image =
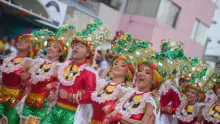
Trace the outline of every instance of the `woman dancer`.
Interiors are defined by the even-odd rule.
[[[120,100],[121,102],[117,104],[114,111],[108,114],[107,119],[106,117],[105,123],[108,123],[114,121],[120,121],[121,123],[134,124],[152,124],[159,123],[158,116],[159,118],[160,112],[160,103],[157,96],[155,91],[160,88],[161,77],[159,73],[158,72],[157,64],[155,60],[147,59],[143,58],[139,63],[139,66],[137,76],[137,80],[136,84],[137,86],[137,90],[136,90],[129,92]]]
[[[16,107],[18,102],[20,101],[24,94],[26,85],[26,81],[21,80],[21,77],[29,76],[30,75],[26,75],[22,72],[27,72],[29,68],[31,63],[31,59],[36,53],[38,49],[37,41],[35,39],[31,34],[23,34],[23,35],[19,37],[19,41],[17,45],[18,53],[19,54],[15,57],[9,57],[5,59],[3,64],[1,67],[2,74],[2,78],[0,94],[0,115],[2,119],[2,123],[4,124],[8,123],[11,124],[15,124],[19,122],[19,117],[17,113]]]

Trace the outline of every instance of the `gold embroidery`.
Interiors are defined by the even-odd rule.
[[[219,106],[215,104],[213,104],[208,111],[208,115],[212,117],[212,118],[219,119],[220,119],[220,106]]]
[[[67,65],[69,66],[65,67],[64,72],[64,76],[63,74],[64,78],[64,79],[69,80],[73,80],[74,76],[78,73],[79,67],[75,65]]]
[[[102,124],[102,122],[94,120],[91,120],[90,124]]]
[[[76,111],[77,108],[74,106],[69,105],[59,102],[56,103],[57,105],[69,110]]]
[[[97,96],[103,98],[107,98],[112,95],[113,92],[117,85],[113,85],[107,84],[109,85],[104,86],[99,92]]]
[[[6,67],[10,68],[14,68],[15,67],[20,63],[21,63],[24,58],[14,58],[13,60],[6,65]]]
[[[5,86],[1,86],[0,93],[0,102],[6,102],[10,101],[12,103],[16,102],[16,99],[19,95],[21,91],[21,89],[11,88],[9,88]]]
[[[40,120],[39,118],[30,116],[27,121],[27,124],[38,124]]]
[[[129,112],[136,110],[139,106],[142,100],[143,96],[143,94],[139,95],[141,94],[136,94],[134,95],[127,100],[123,106],[123,110],[126,111],[131,111]]]
[[[194,110],[194,105],[190,105],[186,104],[182,107],[181,111],[181,115],[186,117],[190,117],[192,114]]]
[[[37,74],[35,75],[43,75],[41,76],[47,75],[51,67],[51,64],[45,64],[41,65],[41,66],[37,68],[35,73]]]

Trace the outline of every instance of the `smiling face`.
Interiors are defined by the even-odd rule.
[[[128,67],[124,60],[120,59],[116,59],[113,64],[112,70],[111,70],[113,75],[113,79],[115,77],[126,77],[126,76],[128,73]]]
[[[187,101],[194,104],[199,100],[199,95],[198,91],[194,90],[196,89],[191,88],[187,88],[186,97],[187,95]]]
[[[153,71],[151,67],[147,65],[142,65],[139,69],[137,75],[137,87],[141,89],[146,88],[148,88],[152,86],[154,80],[153,77],[154,79],[153,75]]]
[[[54,60],[54,59],[58,59],[62,54],[61,50],[58,44],[59,43],[54,42],[56,41],[51,41],[53,42],[50,42],[47,48],[48,48],[47,57],[50,58]]]
[[[89,55],[89,51],[87,47],[82,43],[80,42],[76,42],[78,43],[74,43],[73,52],[73,58],[76,59],[81,59],[79,60],[83,59],[86,59]]]
[[[31,46],[30,41],[27,39],[22,39],[22,41],[17,43],[17,49],[21,51],[26,51],[30,52]]]

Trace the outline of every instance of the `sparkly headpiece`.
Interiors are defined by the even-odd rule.
[[[113,41],[113,45],[111,50],[111,54],[115,56],[119,56],[125,61],[130,69],[129,69],[131,73],[129,77],[130,81],[132,81],[134,74],[136,69],[135,68],[140,60],[142,56],[150,56],[155,53],[151,46],[153,45],[151,43],[144,40],[136,39],[132,39],[131,35],[127,33],[123,32],[118,32],[117,31],[116,36]],[[115,60],[115,57],[114,56],[113,61]]]
[[[61,56],[64,60],[67,56],[68,49],[71,45],[73,37],[75,37],[77,33],[78,33],[76,28],[74,27],[76,26],[65,24],[59,28],[55,34],[55,37],[52,37],[48,39],[48,42],[54,41],[54,42],[58,43],[59,46],[62,52],[62,56]]]
[[[181,66],[181,65],[187,61],[188,59],[184,54],[183,47],[183,43],[179,41],[173,40],[163,40],[162,43],[161,48],[161,52],[157,53],[154,57],[154,58],[158,63],[158,65],[161,70],[162,76],[164,81],[172,79],[178,78],[182,75],[180,74]]]
[[[186,60],[186,58],[184,54],[184,44],[180,41],[168,39],[169,40],[162,40],[161,50],[160,54],[162,55],[159,55],[163,58],[170,58],[174,59],[178,58],[180,60]]]
[[[81,42],[83,43],[89,48],[90,56],[93,56],[96,48],[102,43],[106,40],[110,38],[111,34],[110,31],[106,25],[105,26],[101,20],[91,20],[82,31],[77,33],[77,34],[73,39],[73,45],[76,42]]]
[[[202,61],[195,57],[196,58],[190,58],[188,62],[183,64],[182,67],[181,74],[183,78],[187,80],[188,84],[188,87],[192,88],[198,91],[198,92],[200,96],[200,100],[202,100],[204,97],[205,92],[206,92],[212,88],[213,80],[214,82],[213,78],[215,74],[214,70],[211,68],[202,63]]]
[[[112,42],[112,48],[110,52],[110,55],[114,57],[111,59],[111,63],[113,66],[114,61],[117,59],[122,59],[127,65],[129,70],[127,79],[126,80],[129,86],[131,82],[132,82],[135,71],[135,66],[133,61],[131,61],[131,58],[126,54],[126,50],[125,49],[130,46],[132,42],[132,38],[130,34],[123,32],[119,31],[121,32],[116,32],[116,36],[114,38]]]
[[[216,94],[216,87],[219,87],[220,85],[220,73],[219,73],[215,75],[214,75],[212,79],[213,82],[212,87],[213,85],[213,90]]]
[[[71,25],[65,24],[63,25],[56,31],[55,36],[59,39],[64,40],[66,42],[67,46],[70,46],[72,42],[72,39],[76,36],[78,32],[74,25]]]
[[[34,57],[37,52],[39,49],[36,39],[30,34],[24,34],[22,35],[18,38],[19,43],[20,42],[22,42],[22,40],[28,40],[30,43],[30,50],[29,57]]]
[[[47,45],[47,39],[51,37],[55,36],[54,32],[51,31],[47,29],[40,29],[42,30],[37,30],[31,33],[31,34],[35,39],[36,40],[38,45],[40,49],[45,48]]]

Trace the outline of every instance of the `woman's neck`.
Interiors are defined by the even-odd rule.
[[[52,61],[57,61],[59,59],[56,57],[48,57],[48,60],[54,62]]]
[[[117,83],[117,84],[120,83],[124,82],[125,78],[126,77],[113,77],[112,80],[112,82]]]
[[[138,91],[141,92],[147,92],[151,90],[152,86],[152,85],[147,86],[149,87],[139,88],[138,87]]]
[[[188,104],[193,105],[198,101],[188,101]]]
[[[85,62],[86,61],[86,57],[84,60],[84,58],[82,59],[74,59],[74,63],[78,64],[79,63]]]
[[[18,54],[18,56],[27,56],[28,54],[28,52],[24,51],[19,51]]]

